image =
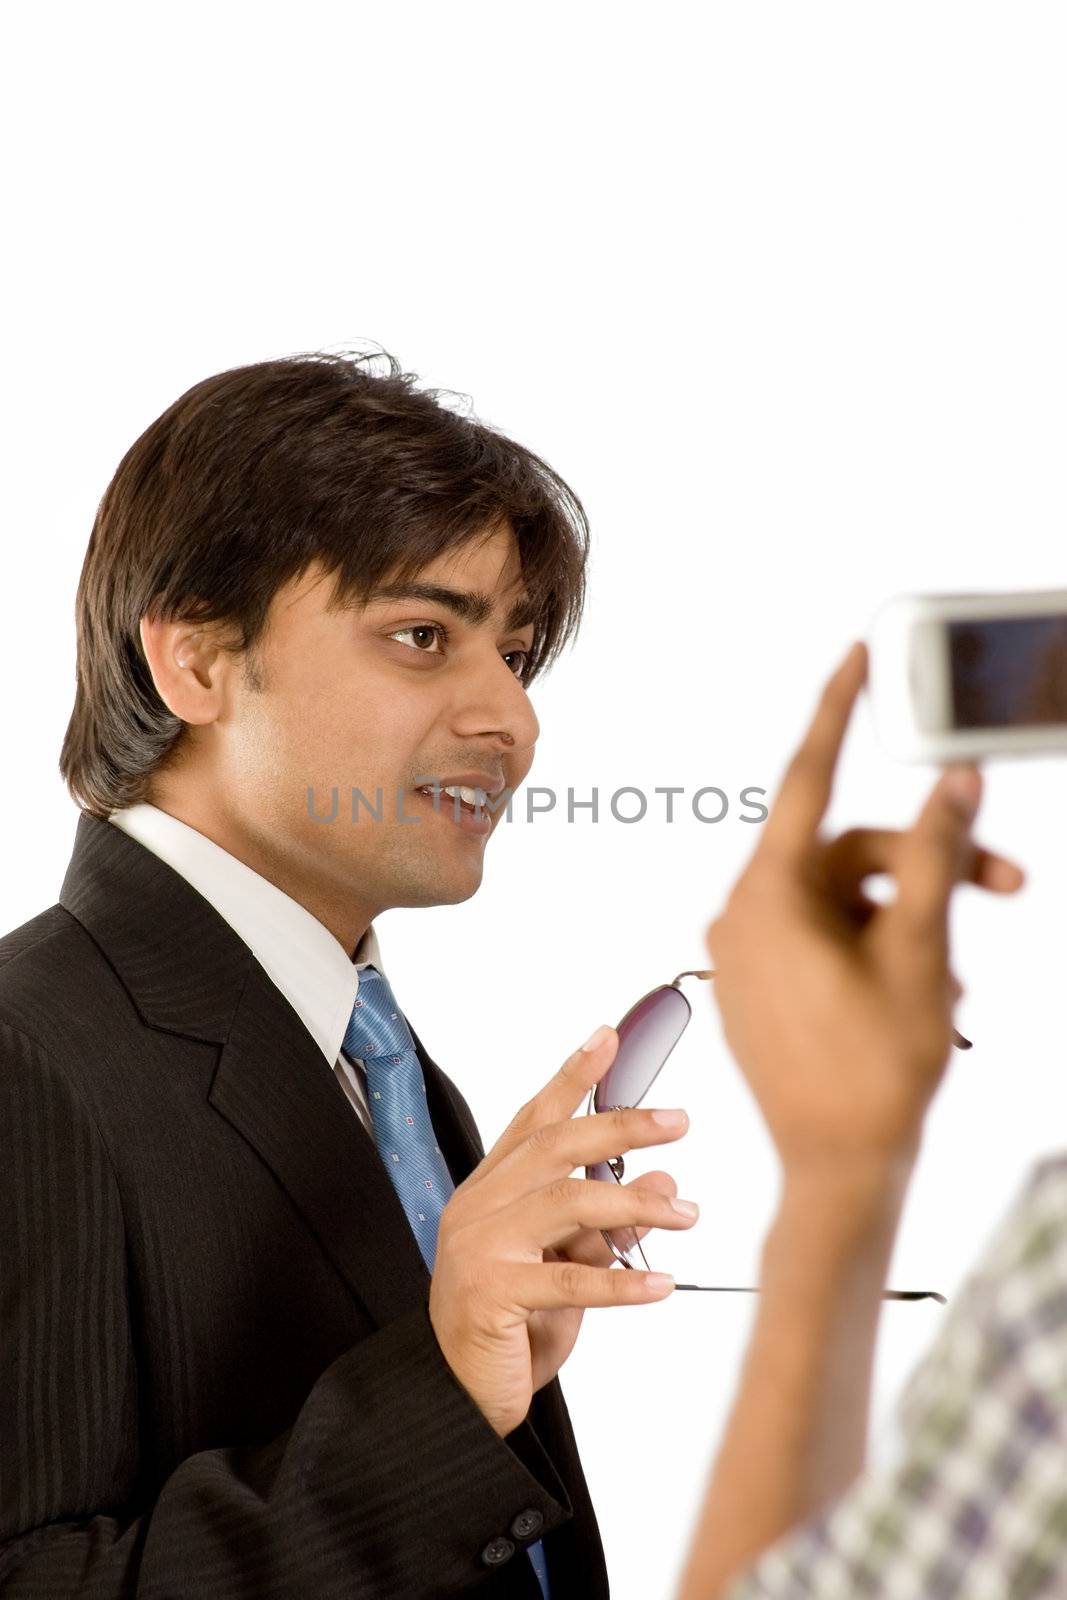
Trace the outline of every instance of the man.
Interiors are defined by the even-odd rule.
[[[951,892],[962,878],[1010,894],[1023,882],[1018,866],[971,845],[969,833],[980,799],[980,774],[971,767],[950,768],[937,783],[913,828],[903,836],[856,829],[828,843],[819,836],[840,745],[865,671],[864,650],[855,646],[828,685],[806,738],[787,773],[750,865],[707,935],[725,1032],[773,1135],[784,1171],[779,1206],[765,1244],[760,1307],[735,1405],[723,1439],[681,1586],[682,1600],[911,1600],[1018,1600],[1067,1594],[1067,1156],[1041,1161],[904,1394],[892,1464],[863,1475],[873,1346],[882,1287],[927,1108],[941,1080],[949,1050],[952,1004],[960,991],[949,967],[947,913]],[[898,882],[894,903],[876,906],[861,890],[866,875],[885,870]]]
[[[58,903],[0,941],[0,1310],[5,1365],[0,1410],[0,1595],[19,1596],[288,1597],[606,1596],[601,1545],[556,1374],[574,1343],[585,1307],[659,1300],[673,1284],[650,1274],[614,1271],[600,1229],[692,1226],[666,1172],[624,1188],[568,1178],[577,1167],[682,1135],[685,1115],[638,1110],[571,1120],[616,1046],[605,1027],[569,1059],[484,1156],[467,1104],[412,1031],[386,976],[372,921],[386,907],[457,903],[477,891],[500,796],[526,777],[539,729],[526,689],[578,624],[588,535],[580,503],[540,458],[418,389],[400,369],[322,355],[255,364],[199,383],[150,426],[121,462],[99,508],[78,590],[78,688],[60,766],[82,815]],[[478,968],[448,953],[456,1001],[478,1029]]]

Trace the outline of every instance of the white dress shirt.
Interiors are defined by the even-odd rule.
[[[206,836],[152,804],[139,803],[111,814],[108,820],[167,863],[215,908],[245,943],[308,1029],[369,1133],[374,1134],[367,1103],[362,1061],[348,1059],[340,1049],[358,991],[360,969],[370,962],[385,976],[373,923],[368,926],[351,960],[335,936],[305,907]]]

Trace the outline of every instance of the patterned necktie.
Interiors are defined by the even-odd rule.
[[[433,1271],[439,1216],[455,1187],[437,1142],[427,1107],[425,1082],[409,1029],[386,979],[370,964],[360,971],[357,996],[342,1045],[347,1056],[364,1061],[375,1142],[428,1268]]]
[[[386,979],[369,963],[360,970],[357,996],[341,1047],[349,1058],[364,1062],[375,1142],[429,1270],[433,1272],[439,1219],[454,1186],[435,1136],[427,1105],[425,1080],[408,1026]],[[542,1543],[538,1541],[526,1549],[546,1600],[549,1596],[548,1574]]]

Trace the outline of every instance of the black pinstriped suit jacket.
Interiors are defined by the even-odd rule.
[[[50,1596],[343,1600],[371,1597],[540,1596],[524,1547],[541,1524],[555,1600],[602,1600],[608,1591],[600,1540],[558,1383],[537,1394],[528,1419],[502,1442],[445,1366],[426,1314],[428,1274],[376,1149],[299,1018],[234,931],[179,874],[118,828],[83,813],[58,903],[0,941],[0,1597]],[[483,1153],[468,1106],[416,1040],[438,1138],[457,1182]]]

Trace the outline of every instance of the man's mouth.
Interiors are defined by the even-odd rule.
[[[489,795],[485,789],[461,785],[422,785],[414,792],[429,801],[432,811],[446,818],[448,822],[462,831],[478,837],[485,837],[492,831],[493,823],[491,815],[485,808]]]

